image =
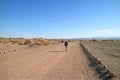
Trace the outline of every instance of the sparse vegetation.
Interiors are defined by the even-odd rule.
[[[49,43],[47,39],[41,38],[35,39],[31,39],[17,38],[0,38],[0,43],[9,43],[23,45],[30,45],[28,44],[36,45],[40,45],[38,46],[44,45],[48,45]]]
[[[61,43],[65,42],[63,41],[65,40],[60,40]]]
[[[38,43],[40,43],[44,45],[48,45],[49,44],[48,40],[47,40],[43,38],[39,38],[37,42]]]

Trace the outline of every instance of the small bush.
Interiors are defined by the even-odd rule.
[[[62,43],[65,41],[63,40],[59,41]]]
[[[68,40],[68,42],[72,42],[72,40]]]
[[[8,38],[4,38],[6,39],[0,39],[0,42],[3,43],[9,43],[10,42]]]
[[[26,41],[25,39],[24,45],[30,44],[31,42],[30,38],[29,40],[28,38]]]
[[[38,41],[37,41],[33,44],[41,46],[42,44],[42,42]]]
[[[48,45],[49,44],[48,40],[41,38],[39,38],[38,41],[39,41],[44,45]]]

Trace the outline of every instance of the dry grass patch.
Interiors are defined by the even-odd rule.
[[[1,38],[0,41],[0,43],[9,43],[9,39],[7,39]]]
[[[47,40],[43,38],[39,38],[38,41],[40,43],[44,45],[48,45],[49,44],[48,40]]]
[[[0,43],[9,43],[23,45],[30,45],[28,44],[36,45],[40,45],[38,46],[44,45],[48,45],[49,43],[47,39],[41,38],[35,39],[31,39],[17,38],[10,38],[12,39],[8,38],[0,38]]]
[[[36,43],[32,43],[35,45],[39,45],[39,46],[43,45],[42,42],[38,41],[34,42]]]

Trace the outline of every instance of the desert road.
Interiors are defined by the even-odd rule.
[[[0,55],[0,80],[97,80],[94,75],[94,72],[89,68],[87,59],[86,58],[79,44],[80,43],[76,41],[74,42],[70,42],[68,47],[68,51],[66,53],[63,43],[51,44],[47,45],[49,46],[44,46],[33,48],[29,48],[17,51],[12,53]]]

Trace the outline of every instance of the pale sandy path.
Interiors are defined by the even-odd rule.
[[[81,49],[79,45],[79,42],[71,42],[70,44],[69,42],[68,52],[65,52],[64,49],[63,43],[56,44],[45,46],[44,46],[37,48],[33,48],[27,49],[20,51],[15,52],[10,54],[0,55],[0,80],[97,80],[94,76],[92,71],[89,69],[87,60]]]

